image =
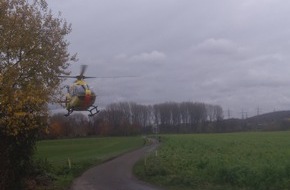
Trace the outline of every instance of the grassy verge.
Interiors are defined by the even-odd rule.
[[[143,145],[144,141],[141,137],[109,137],[105,138],[89,138],[71,139],[55,140],[41,141],[37,143],[37,149],[35,159],[38,165],[45,170],[46,170],[47,174],[51,178],[55,179],[53,184],[49,184],[49,187],[46,186],[45,189],[66,189],[70,184],[74,178],[78,176],[88,168],[101,163],[105,161],[121,154],[128,151],[135,149]]]
[[[134,168],[135,174],[141,179],[159,185],[164,186],[168,189],[222,189],[250,190],[281,189],[290,189],[290,132],[275,132],[271,133],[246,133],[224,134],[175,135],[169,135],[161,137],[163,143],[158,152],[158,156],[153,155],[137,163]]]

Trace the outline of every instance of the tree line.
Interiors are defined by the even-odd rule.
[[[42,138],[49,138],[70,137],[83,136],[98,135],[107,136],[123,136],[145,134],[156,132],[163,133],[188,133],[211,132],[215,132],[217,124],[223,120],[223,111],[221,106],[208,104],[197,102],[184,102],[180,103],[172,102],[168,102],[152,105],[143,105],[132,102],[121,102],[110,104],[95,117],[88,117],[80,113],[74,114],[68,117],[64,117],[62,113],[53,114],[50,120],[47,132],[49,133],[43,133]]]

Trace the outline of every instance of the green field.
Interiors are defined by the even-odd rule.
[[[51,189],[63,189],[69,185],[73,179],[87,169],[92,166],[103,162],[114,157],[123,153],[137,148],[143,146],[144,140],[140,137],[108,137],[104,138],[85,138],[73,139],[53,140],[39,141],[37,144],[37,149],[35,157],[35,160],[41,160],[41,167],[46,169],[49,175],[56,179]]]
[[[290,132],[266,132],[264,133],[244,133],[222,134],[207,134],[185,135],[168,135],[162,136],[162,144],[157,154],[152,155],[137,163],[134,168],[134,172],[140,179],[163,186],[167,189],[231,189],[242,190],[251,189],[256,190],[275,189],[290,189]]]

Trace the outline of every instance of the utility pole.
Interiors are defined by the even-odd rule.
[[[241,116],[242,114],[242,119],[247,119],[247,112],[246,112],[243,110],[242,109]]]

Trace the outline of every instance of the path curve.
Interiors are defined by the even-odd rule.
[[[79,178],[75,179],[70,189],[71,190],[161,190],[161,188],[156,187],[147,183],[140,181],[132,174],[132,170],[135,163],[140,159],[156,149],[159,144],[154,144],[150,146],[145,146],[142,148],[125,154],[112,160],[92,168],[83,173]]]

